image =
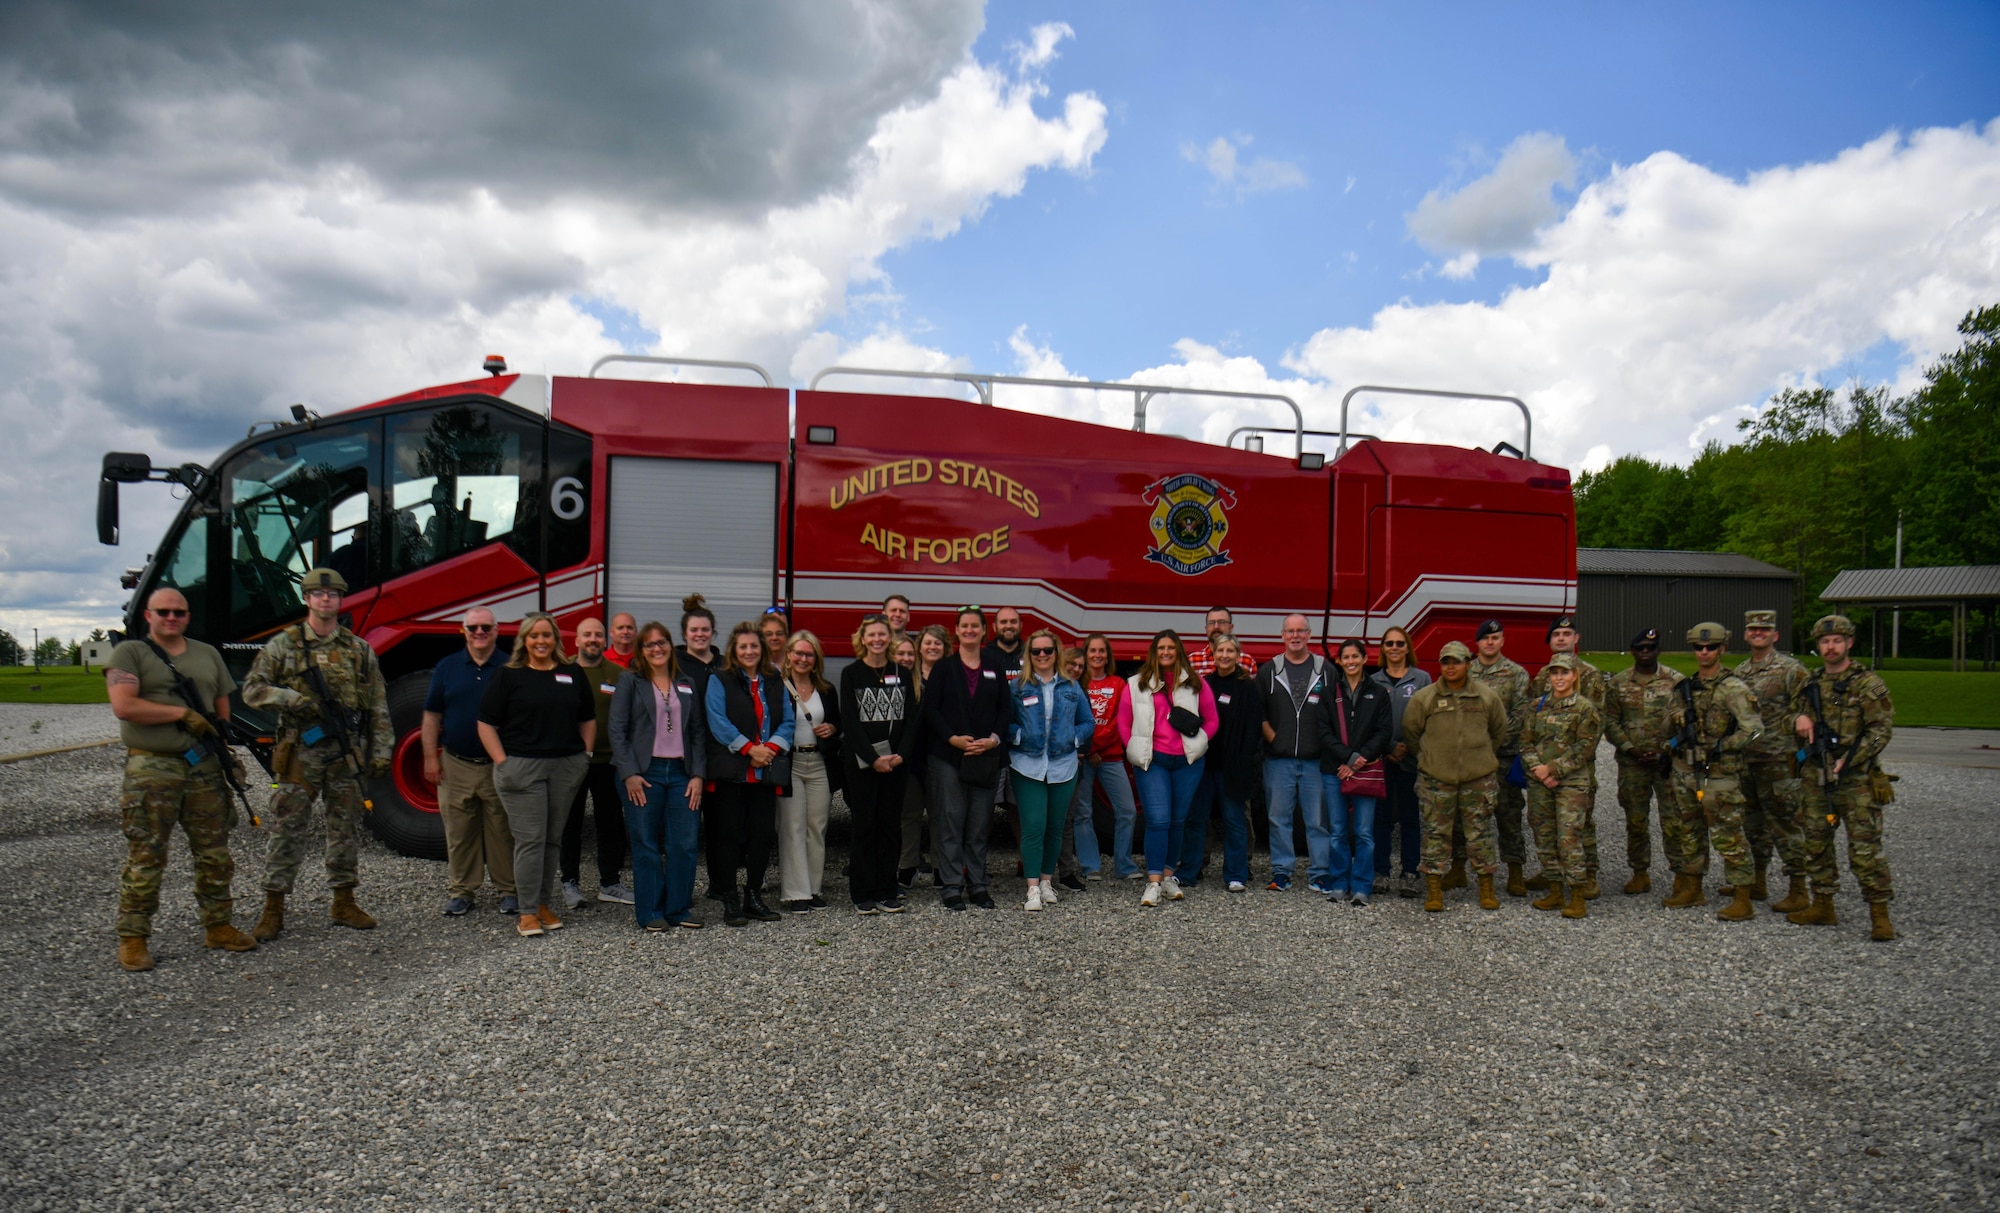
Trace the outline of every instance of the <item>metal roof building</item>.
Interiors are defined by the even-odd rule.
[[[1993,612],[2000,603],[2000,565],[1977,565],[1843,570],[1828,585],[1819,597],[1850,612],[1857,608],[1910,608],[1949,609],[1952,613],[1952,669],[1962,671],[1966,668],[1969,612],[1975,604],[1985,603],[1988,614],[1985,663],[1993,661]]]
[[[1582,548],[1577,550],[1577,612],[1584,649],[1609,653],[1626,649],[1632,636],[1649,626],[1659,629],[1663,650],[1686,650],[1685,632],[1703,621],[1721,622],[1732,631],[1731,650],[1748,651],[1742,639],[1744,612],[1765,608],[1778,612],[1780,649],[1792,651],[1794,634],[1792,612],[1797,574],[1766,562],[1738,554],[1665,550]]]

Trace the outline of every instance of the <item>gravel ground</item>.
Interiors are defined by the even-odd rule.
[[[1582,923],[1505,902],[1492,914],[1455,892],[1442,916],[1395,897],[1358,911],[1299,893],[1230,895],[1207,883],[1180,904],[1142,912],[1134,885],[1107,881],[1047,912],[945,913],[927,892],[912,915],[863,919],[840,910],[747,929],[644,935],[623,906],[589,908],[551,936],[521,941],[487,898],[472,917],[442,919],[442,867],[364,847],[361,900],[384,924],[366,935],[328,925],[324,879],[310,869],[285,936],[247,956],[201,949],[184,849],[177,843],[154,939],[159,969],[133,976],[115,967],[117,756],[88,751],[0,768],[0,835],[7,997],[0,1018],[0,1209],[960,1209],[967,1208],[1660,1210],[1994,1208],[2000,1197],[1995,1151],[2000,773],[1936,766],[1907,766],[1891,828],[1899,942],[1868,944],[1866,911],[1848,883],[1838,929],[1799,929],[1765,913],[1739,926],[1609,891]],[[246,825],[239,836],[239,924],[253,917],[263,846]],[[1605,857],[1622,856],[1622,827],[1607,790],[1600,809]]]
[[[117,722],[104,704],[0,704],[0,756],[43,750],[81,743],[112,739],[117,736]]]

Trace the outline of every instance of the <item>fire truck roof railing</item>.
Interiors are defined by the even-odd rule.
[[[1514,404],[1520,410],[1524,424],[1524,437],[1520,453],[1524,459],[1532,458],[1532,417],[1528,406],[1519,398],[1507,395],[1376,385],[1360,385],[1349,390],[1342,398],[1340,444],[1335,457],[1346,452],[1350,435],[1348,429],[1349,405],[1355,395],[1362,393],[1379,393],[1456,399],[1500,401]]]
[[[1237,438],[1247,434],[1266,434],[1270,433],[1287,434],[1294,432],[1278,427],[1245,425],[1238,427],[1230,433],[1224,445],[1233,448]],[[1340,432],[1308,429],[1302,432],[1307,436],[1341,438]],[[1359,432],[1351,432],[1345,436],[1350,439],[1380,441],[1378,435]]]
[[[602,357],[592,364],[588,377],[595,378],[599,369],[609,364],[622,362],[748,370],[757,374],[767,388],[776,386],[771,374],[758,364],[745,361],[717,360],[687,357],[669,357],[623,354],[613,354]]]
[[[1072,389],[1128,391],[1134,394],[1134,430],[1144,433],[1148,404],[1157,395],[1186,395],[1281,402],[1290,408],[1296,421],[1292,431],[1297,445],[1296,454],[1303,454],[1304,423],[1302,410],[1293,398],[1278,394],[1118,382],[1054,379],[971,373],[914,371],[879,368],[833,366],[821,370],[810,381],[809,390],[818,390],[821,381],[832,375],[870,376],[956,382],[971,385],[978,391],[982,403],[992,405],[994,384]]]

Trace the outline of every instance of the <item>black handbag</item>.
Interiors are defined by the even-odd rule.
[[[977,754],[967,754],[962,757],[959,766],[959,778],[965,784],[981,788],[997,787],[1004,760],[1004,752],[996,748]]]

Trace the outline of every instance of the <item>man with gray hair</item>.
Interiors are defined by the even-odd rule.
[[[477,735],[477,711],[489,681],[502,666],[494,613],[483,606],[468,609],[461,624],[466,648],[439,661],[434,669],[421,724],[425,776],[437,786],[440,814],[446,835],[448,882],[445,916],[461,916],[472,908],[474,895],[489,874],[500,895],[500,912],[518,915],[513,865],[514,837],[494,785],[493,766]]]

